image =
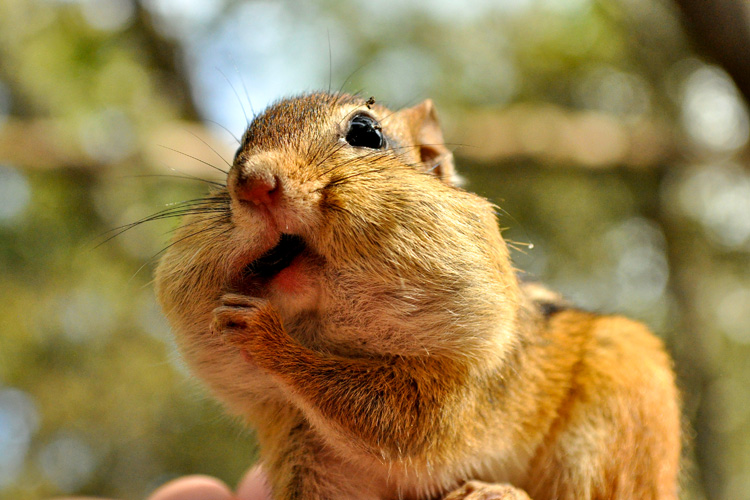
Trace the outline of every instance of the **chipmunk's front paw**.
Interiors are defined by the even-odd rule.
[[[276,310],[267,300],[235,294],[226,294],[221,298],[222,305],[214,309],[211,330],[214,335],[220,335],[224,341],[239,348],[246,358],[262,365],[264,359],[272,356],[274,349],[278,349],[281,340],[285,334],[281,318]]]
[[[459,488],[445,496],[443,500],[530,500],[529,496],[522,490],[506,484],[491,484],[478,481],[469,481]]]

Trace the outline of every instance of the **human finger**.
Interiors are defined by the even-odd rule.
[[[217,479],[209,476],[197,475],[192,475],[179,478],[171,481],[161,486],[148,497],[148,500],[237,500],[230,490],[224,483]]]
[[[271,500],[271,494],[266,475],[261,466],[255,466],[248,471],[240,481],[237,488],[237,496],[238,500]]]

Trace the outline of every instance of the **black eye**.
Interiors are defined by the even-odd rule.
[[[350,121],[349,128],[345,138],[348,144],[355,147],[363,147],[373,149],[382,149],[385,145],[385,140],[382,134],[380,126],[373,118],[367,115],[362,114],[356,116]]]

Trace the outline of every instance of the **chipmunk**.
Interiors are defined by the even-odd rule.
[[[680,449],[679,400],[669,359],[660,341],[639,323],[617,316],[604,316],[578,310],[540,286],[519,283],[490,202],[456,186],[452,153],[446,148],[431,100],[395,113],[374,102],[345,94],[314,93],[277,102],[253,120],[245,133],[224,187],[208,196],[185,219],[156,271],[157,294],[187,363],[229,409],[255,427],[274,499],[676,499]]]

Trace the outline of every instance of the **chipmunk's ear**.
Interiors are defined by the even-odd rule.
[[[432,100],[428,99],[417,105],[400,111],[399,114],[405,122],[418,148],[420,159],[426,172],[432,172],[444,182],[450,185],[457,185],[458,178],[455,172],[452,152],[445,146],[436,111]]]

